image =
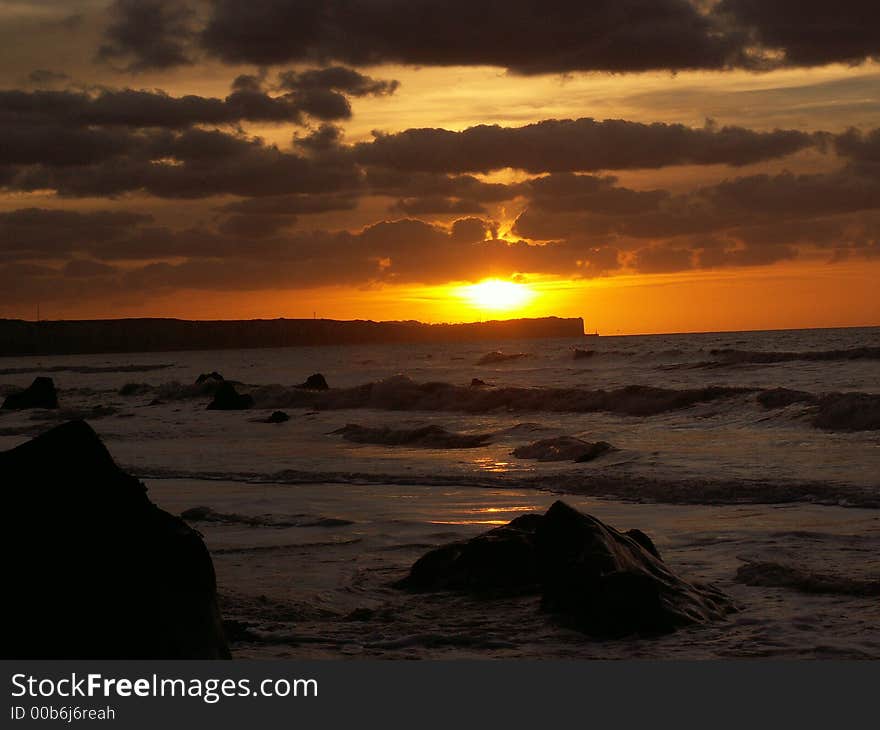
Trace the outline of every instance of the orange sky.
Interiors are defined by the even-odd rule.
[[[125,22],[123,2],[0,4],[0,38],[10,54],[0,73],[3,88],[26,95],[34,110],[1,120],[15,150],[0,200],[0,317],[16,317],[74,318],[168,316],[189,318],[310,317],[463,321],[520,316],[583,316],[586,327],[606,334],[880,325],[880,179],[874,150],[880,144],[880,66],[862,57],[837,62],[829,43],[828,63],[784,64],[771,71],[662,68],[614,73],[580,68],[529,75],[480,61],[487,54],[475,48],[473,63],[401,62],[407,53],[422,53],[387,39],[390,61],[349,64],[356,81],[312,81],[309,72],[323,67],[300,60],[260,64],[260,51],[191,48],[193,35],[181,35],[186,64],[151,58],[130,67],[149,44],[103,55],[96,50],[114,40],[112,24]],[[130,99],[111,110],[125,121],[87,120],[70,143],[58,136],[79,124],[38,108],[39,94],[70,94],[71,104],[118,103],[103,95],[136,88],[177,103],[185,94],[221,104],[240,74],[252,75],[247,90],[265,100],[303,106],[270,119],[236,107],[218,122],[214,108],[187,122],[150,121]],[[529,301],[505,306],[473,302],[461,290],[488,277],[517,282]],[[321,148],[298,144],[321,130],[336,136]],[[70,150],[94,144],[96,157],[70,160]],[[546,120],[597,120],[553,129]],[[601,120],[626,120],[626,137]],[[274,203],[275,210],[256,213],[246,205]],[[476,124],[498,128],[476,136]],[[48,141],[23,136],[45,130]],[[418,137],[406,130],[438,130]],[[302,182],[291,181],[306,164]]]

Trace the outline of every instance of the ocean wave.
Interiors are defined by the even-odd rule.
[[[530,353],[504,353],[500,351],[493,351],[482,356],[477,362],[478,365],[497,364],[513,361],[528,357]]]
[[[75,420],[97,420],[113,416],[120,415],[119,410],[112,406],[100,405],[96,405],[90,408],[72,408],[41,410],[37,410],[30,416],[30,420],[35,421],[40,421],[61,422]]]
[[[776,409],[788,407],[796,404],[806,406],[808,411],[812,416],[811,422],[814,427],[832,431],[857,431],[880,430],[880,394],[852,392],[846,393],[830,393],[819,396],[802,391],[778,388],[763,391],[757,395],[757,401],[767,409]]]
[[[323,392],[309,392],[282,386],[263,386],[250,389],[256,405],[262,408],[287,408],[302,407],[327,410],[370,408],[383,410],[424,411],[448,411],[474,413],[487,413],[495,411],[518,412],[605,412],[635,416],[647,416],[687,408],[695,405],[755,392],[756,388],[713,386],[681,390],[639,385],[632,385],[612,390],[590,390],[578,388],[538,388],[518,387],[474,388],[442,382],[418,383],[403,375],[350,388],[335,389]]]
[[[341,435],[344,439],[357,443],[361,443],[394,446],[415,446],[425,448],[448,449],[476,448],[487,444],[494,434],[468,434],[451,432],[438,425],[431,425],[408,429],[393,429],[386,427],[368,427],[356,424],[347,424],[343,427],[335,430],[330,434]]]
[[[813,420],[813,425],[819,428],[836,431],[853,431],[880,430],[880,394],[858,393],[832,393],[818,398],[818,410]]]
[[[96,366],[72,365],[61,365],[46,367],[38,366],[32,367],[5,368],[0,370],[0,375],[12,375],[36,373],[47,373],[70,372],[81,374],[93,374],[149,372],[166,369],[174,366],[174,362],[165,364],[143,364]]]
[[[252,516],[233,513],[219,512],[208,506],[198,506],[184,511],[180,514],[181,518],[189,522],[213,522],[227,524],[240,524],[249,526],[282,528],[297,527],[335,527],[353,525],[353,521],[337,518],[331,518],[302,514],[286,516],[273,515],[269,514]]]
[[[181,479],[281,485],[322,484],[359,484],[485,488],[490,489],[529,489],[627,502],[704,505],[780,504],[801,503],[854,508],[880,509],[880,489],[816,481],[794,480],[747,480],[680,478],[673,479],[653,478],[627,472],[607,473],[592,471],[588,474],[577,468],[561,473],[528,476],[486,472],[467,474],[409,473],[404,474],[332,471],[285,470],[274,472],[216,472],[130,466],[125,468],[140,479]]]
[[[271,410],[302,408],[313,410],[340,410],[369,409],[399,411],[456,412],[479,414],[497,412],[520,413],[584,413],[601,412],[638,417],[652,416],[713,402],[755,394],[753,401],[768,409],[776,409],[798,404],[804,407],[803,415],[811,415],[814,427],[835,431],[880,430],[880,394],[849,392],[818,395],[784,388],[763,389],[755,387],[713,385],[698,388],[678,389],[641,385],[630,385],[608,390],[573,387],[553,388],[525,387],[472,387],[443,382],[416,382],[403,374],[351,387],[320,391],[303,389],[300,385],[246,385],[237,381],[226,381],[252,396],[256,408]],[[128,383],[119,392],[123,395],[155,395],[158,400],[174,401],[212,396],[218,386],[213,380],[198,384],[182,384],[176,381],[154,386],[143,383]]]
[[[864,347],[818,351],[759,351],[732,349],[711,349],[709,354],[720,359],[697,364],[695,367],[721,367],[745,364],[772,364],[795,361],[823,361],[880,360],[880,347]]]
[[[880,579],[864,579],[813,572],[807,569],[773,562],[749,562],[739,567],[735,577],[737,582],[752,586],[787,588],[801,592],[813,594],[827,594],[866,597],[880,596]]]

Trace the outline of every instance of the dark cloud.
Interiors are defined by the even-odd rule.
[[[47,69],[35,69],[28,74],[27,79],[28,84],[39,87],[43,87],[52,86],[69,82],[71,78],[68,74]]]
[[[472,214],[483,214],[487,212],[484,206],[475,201],[437,196],[409,198],[396,201],[390,209],[395,212],[411,216],[425,215]]]
[[[880,180],[862,174],[855,168],[845,167],[835,172],[798,175],[788,172],[772,175],[761,174],[735,178],[674,196],[665,190],[637,191],[618,186],[614,178],[583,175],[554,175],[538,178],[527,183],[527,206],[517,219],[513,229],[516,234],[538,240],[550,240],[575,236],[606,236],[644,238],[697,235],[735,228],[773,223],[783,227],[802,220],[880,209]]]
[[[855,129],[851,129],[846,132],[833,138],[836,151],[840,156],[851,159],[856,166],[863,166],[866,170],[878,171],[871,166],[880,165],[880,128],[865,132]]]
[[[212,0],[212,12],[202,36],[202,45],[211,53],[233,63],[277,64],[317,60],[335,60],[357,65],[391,63],[426,65],[498,65],[526,74],[578,70],[636,71],[654,69],[723,68],[739,48],[735,38],[714,32],[713,21],[685,0],[604,0],[595,2],[512,0],[503,3],[466,0],[386,0],[380,3],[365,3],[352,0],[272,0],[256,3],[242,3],[235,0]]]
[[[175,0],[115,0],[110,7],[110,22],[105,30],[104,42],[98,49],[98,58],[105,61],[128,60],[127,69],[133,71],[140,71],[170,68],[194,63],[190,53],[189,44],[194,35],[195,12],[188,3]]]
[[[816,66],[837,62],[855,64],[880,55],[880,6],[872,0],[843,0],[833,3],[822,0],[721,0],[712,12],[731,27],[740,29],[749,43],[765,51],[764,65]]]
[[[575,120],[549,120],[516,128],[481,125],[458,132],[441,129],[411,129],[395,134],[376,134],[373,141],[356,145],[354,152],[360,163],[406,171],[445,172],[485,172],[506,168],[521,169],[531,173],[652,168],[690,164],[726,164],[739,166],[786,156],[818,143],[815,136],[795,130],[758,132],[738,127],[715,127],[693,128],[678,124],[645,124],[620,120],[597,121],[589,117]]]
[[[349,195],[326,194],[322,195],[310,195],[301,194],[297,195],[272,196],[257,198],[252,198],[226,204],[219,209],[225,212],[247,215],[289,216],[351,210],[357,207],[357,198]]]
[[[67,262],[63,268],[63,272],[64,276],[82,278],[103,277],[110,276],[118,272],[117,268],[104,263],[87,259],[81,259],[77,258]]]
[[[693,251],[683,248],[677,248],[666,246],[653,246],[640,249],[635,252],[632,262],[633,267],[642,273],[667,273],[687,270],[693,268]]]
[[[0,237],[4,242],[0,258],[13,257],[18,259],[47,258],[97,246],[116,240],[137,227],[152,222],[151,216],[133,212],[108,210],[81,212],[56,209],[28,208],[0,213]]]
[[[228,194],[250,197],[287,194],[340,192],[361,186],[361,173],[350,161],[333,159],[312,159],[265,144],[262,140],[219,131],[194,128],[179,132],[119,134],[89,131],[86,138],[94,144],[87,155],[80,149],[52,142],[51,135],[45,136],[49,143],[45,148],[39,146],[39,137],[30,146],[5,149],[22,166],[6,183],[7,188],[19,190],[55,190],[59,195],[81,197],[109,197],[140,191],[159,197],[189,199]],[[24,159],[25,153],[33,153],[33,158]]]
[[[292,71],[286,71],[279,73],[279,88],[292,91],[331,90],[358,97],[367,96],[380,96],[393,94],[399,86],[399,82],[395,80],[376,80],[353,69],[340,66],[333,66],[328,68],[312,69],[300,72]]]
[[[248,90],[236,90],[224,99],[204,97],[192,95],[176,97],[157,91],[125,89],[121,90],[103,90],[96,94],[71,91],[40,91],[28,92],[16,90],[0,91],[0,117],[5,125],[54,125],[70,127],[114,126],[138,128],[155,127],[178,129],[200,124],[215,125],[235,124],[243,121],[300,123],[305,110],[292,95],[272,97],[262,91]]]
[[[132,70],[187,64],[198,50],[230,63],[266,66],[294,63],[339,62],[357,65],[396,63],[415,65],[492,65],[525,74],[583,71],[637,72],[641,71],[744,68],[758,70],[783,66],[812,66],[835,62],[858,63],[880,54],[880,10],[869,0],[845,0],[833,5],[817,0],[723,0],[711,3],[700,0],[598,0],[587,3],[573,0],[484,2],[469,0],[386,0],[366,3],[355,0],[262,0],[258,2],[210,0],[203,21],[189,3],[166,0],[117,0],[100,54],[104,58],[129,60]]]

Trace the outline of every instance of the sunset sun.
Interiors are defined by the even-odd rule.
[[[528,285],[496,279],[488,279],[479,283],[464,287],[460,290],[464,298],[477,308],[500,311],[508,311],[517,309],[527,304],[534,296],[534,292]]]

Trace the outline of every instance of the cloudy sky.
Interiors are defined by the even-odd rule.
[[[606,333],[880,324],[880,5],[871,0],[227,0],[0,0],[0,316],[62,318],[140,316],[219,318],[295,316],[453,321],[516,315],[574,315]],[[468,287],[488,279],[514,282],[526,296],[500,302],[470,297]]]

